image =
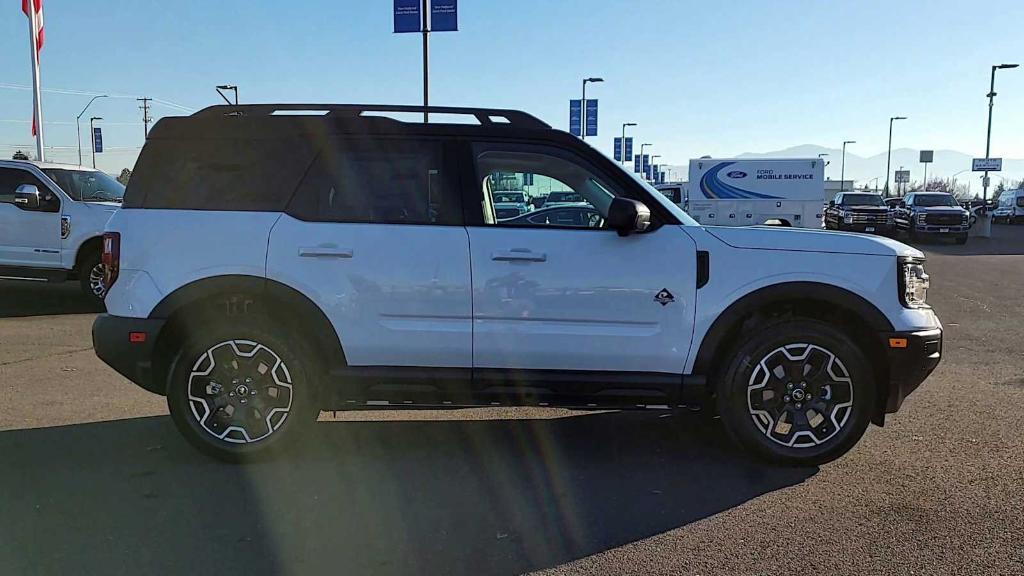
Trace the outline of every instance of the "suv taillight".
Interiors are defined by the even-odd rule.
[[[117,232],[105,232],[103,236],[103,248],[101,260],[104,267],[105,283],[105,287],[108,291],[116,280],[119,272],[120,248],[120,234]]]

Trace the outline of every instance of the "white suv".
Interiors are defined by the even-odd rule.
[[[463,114],[477,124],[402,123],[386,113],[423,113],[420,107],[259,105],[212,107],[185,118],[164,118],[153,128],[120,209],[110,221],[104,242],[110,273],[107,314],[96,319],[92,334],[98,356],[141,387],[165,396],[175,423],[190,442],[216,457],[238,461],[284,441],[315,420],[320,408],[505,405],[555,405],[585,408],[676,408],[703,403],[719,413],[726,429],[743,447],[779,463],[804,464],[828,461],[850,449],[871,421],[881,424],[939,363],[942,325],[925,302],[928,285],[921,252],[893,240],[811,230],[701,227],[660,193],[577,139],[519,111],[431,107],[431,114]],[[493,182],[516,180],[530,196],[549,190],[572,190],[600,215],[589,219],[496,219]]]
[[[104,273],[101,257],[102,236],[104,228],[112,213],[119,207],[125,188],[113,178],[103,172],[78,166],[15,160],[0,160],[0,278],[39,281],[79,280],[84,292],[99,303],[105,294]]]

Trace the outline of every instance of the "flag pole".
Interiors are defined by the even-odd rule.
[[[33,81],[33,119],[36,130],[36,145],[37,159],[41,162],[45,162],[42,113],[41,108],[41,96],[39,54],[37,42],[37,31],[35,1],[29,0],[26,4],[28,9],[30,48]]]

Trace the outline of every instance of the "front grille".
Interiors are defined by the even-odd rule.
[[[958,214],[926,214],[925,219],[926,224],[933,225],[960,225],[962,221],[962,216]]]
[[[889,216],[887,213],[852,213],[847,217],[847,221],[851,223],[875,223],[882,224],[887,223]]]

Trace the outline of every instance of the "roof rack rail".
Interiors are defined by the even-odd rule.
[[[279,112],[285,112],[300,116],[307,111],[313,116],[360,118],[364,116],[363,112],[385,112],[443,114],[472,116],[483,126],[501,125],[523,128],[550,129],[550,125],[527,113],[518,110],[432,106],[428,107],[409,105],[365,105],[343,104],[256,104],[252,105],[218,105],[207,107],[191,115],[195,117],[232,116],[242,116],[253,117],[274,115]]]

